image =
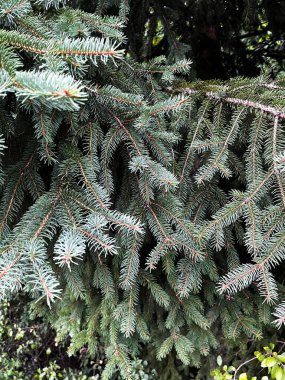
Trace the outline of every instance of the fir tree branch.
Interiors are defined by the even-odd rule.
[[[0,225],[0,234],[2,234],[4,228],[7,222],[9,217],[11,217],[12,213],[12,209],[14,205],[19,189],[22,184],[24,180],[24,177],[32,164],[36,156],[36,151],[34,150],[24,163],[23,167],[19,173],[17,180],[8,200],[5,202],[7,206],[3,211],[2,219]]]
[[[187,153],[184,161],[183,164],[180,177],[180,181],[181,185],[183,183],[186,169],[187,168],[189,159],[192,152],[193,151],[191,151],[195,142],[200,126],[203,121],[204,117],[205,116],[208,109],[209,104],[209,100],[208,102],[206,102],[203,108],[203,110],[198,120],[196,128],[192,137],[190,145],[187,148]]]
[[[279,116],[275,116],[274,119],[273,135],[272,142],[272,155],[273,155],[272,159],[274,168],[274,172],[278,183],[279,189],[280,192],[283,205],[284,209],[285,207],[285,191],[279,174],[279,170],[277,169],[277,165],[276,161],[277,153],[276,148],[277,150],[277,131],[279,123]]]
[[[61,188],[57,191],[56,195],[51,203],[50,209],[48,211],[42,220],[41,224],[39,226],[36,231],[31,238],[32,241],[38,238],[46,224],[47,224],[51,216],[54,212],[57,205],[61,197],[63,190],[63,188]]]

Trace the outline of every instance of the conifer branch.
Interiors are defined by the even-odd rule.
[[[10,194],[9,199],[5,200],[6,206],[1,213],[0,233],[1,235],[6,224],[8,219],[11,218],[12,213],[12,209],[19,193],[19,189],[21,186],[24,180],[24,176],[26,175],[26,171],[28,171],[34,160],[36,155],[36,151],[33,151],[32,153],[24,163],[24,165],[20,172],[12,191]]]
[[[278,183],[280,193],[284,209],[285,207],[285,192],[280,176],[279,171],[277,168],[276,158],[277,156],[277,131],[279,123],[279,116],[275,116],[274,119],[273,133],[272,144],[272,156],[273,154],[272,160],[273,162],[275,175]]]
[[[285,113],[280,110],[276,108],[259,102],[255,102],[250,100],[225,96],[218,92],[206,91],[205,96],[211,99],[220,101],[226,103],[243,106],[243,107],[250,108],[260,111],[264,113],[267,113],[275,117],[276,115],[278,118],[285,119]],[[186,87],[182,89],[174,89],[168,88],[165,90],[172,92],[181,92],[190,95],[198,95],[201,93],[197,90]],[[274,84],[270,85],[270,83],[267,88],[274,89]]]
[[[196,139],[200,126],[203,121],[205,115],[208,110],[209,102],[206,102],[206,104],[204,106],[200,116],[198,120],[197,125],[195,130],[190,144],[188,148],[187,149],[187,153],[184,161],[183,164],[180,177],[180,183],[183,183],[186,169],[187,167],[191,152],[191,148],[192,149]]]
[[[59,201],[62,194],[63,190],[61,187],[52,201],[51,205],[48,211],[42,220],[40,225],[38,227],[34,234],[32,235],[31,239],[32,241],[38,238],[44,228],[48,222],[50,218],[54,212],[57,205]]]

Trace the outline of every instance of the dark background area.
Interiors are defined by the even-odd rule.
[[[192,78],[209,79],[215,78],[224,79],[239,75],[252,77],[259,74],[263,68],[268,68],[273,76],[284,69],[285,5],[285,0],[159,0],[131,0],[126,30],[128,41],[127,51],[135,59],[141,61],[148,60],[160,55],[166,55],[170,61],[185,56],[193,61],[192,70]],[[83,0],[73,0],[71,4],[75,7],[79,6],[88,11],[94,11],[101,2],[91,2]],[[105,14],[117,14],[116,1],[109,1],[110,8],[104,7]]]

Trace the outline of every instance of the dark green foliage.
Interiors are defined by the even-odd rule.
[[[121,1],[117,16],[102,16],[99,11],[105,9],[104,2],[99,2],[96,15],[75,9],[53,0],[35,2],[8,0],[1,3],[0,104],[2,122],[0,126],[2,159],[0,221],[1,244],[0,269],[0,296],[21,291],[31,294],[37,301],[35,307],[38,314],[52,322],[61,340],[70,337],[69,355],[83,349],[93,358],[103,343],[108,361],[101,379],[110,379],[119,370],[124,379],[132,379],[133,359],[145,346],[173,367],[173,357],[186,366],[200,366],[204,357],[223,340],[245,342],[249,339],[259,339],[267,328],[284,325],[284,293],[282,273],[285,248],[284,214],[285,200],[284,177],[284,100],[285,82],[282,77],[272,83],[266,74],[254,79],[238,78],[225,82],[187,82],[190,64],[181,49],[171,57],[157,57],[142,64],[124,52],[123,28],[128,10],[127,2]]]

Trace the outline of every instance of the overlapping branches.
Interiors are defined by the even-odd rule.
[[[98,333],[107,343],[110,360],[105,372],[107,378],[113,374],[118,366],[129,372],[128,342],[132,341],[134,353],[141,342],[153,341],[159,336],[158,358],[163,358],[174,348],[182,362],[194,366],[216,343],[209,318],[204,311],[220,304],[225,337],[234,338],[244,335],[258,337],[264,324],[272,321],[270,314],[280,295],[280,279],[272,274],[285,260],[284,95],[284,82],[270,83],[267,78],[249,79],[240,78],[224,83],[220,82],[183,84],[180,79],[187,73],[189,61],[184,59],[168,65],[163,57],[141,65],[126,57],[116,41],[123,41],[121,18],[103,17],[65,8],[45,18],[43,27],[35,34],[38,16],[16,0],[7,0],[2,8],[3,28],[0,32],[0,106],[9,113],[9,123],[5,121],[0,125],[3,168],[1,178],[0,230],[2,239],[0,249],[0,296],[21,289],[30,293],[37,299],[45,298],[49,305],[60,298],[55,309],[75,343],[73,347],[94,347],[94,336]],[[284,308],[282,304],[274,311],[278,327],[284,323]],[[34,57],[29,62],[29,70],[21,70],[20,49],[22,57]],[[260,310],[264,306],[268,312],[254,319],[250,307]],[[73,308],[74,320],[81,321],[75,328],[69,324],[69,308]],[[59,1],[40,1],[43,6],[59,6]],[[25,25],[21,25],[19,15],[29,11]],[[244,308],[244,291],[253,305]],[[122,5],[122,14],[128,10]]]

